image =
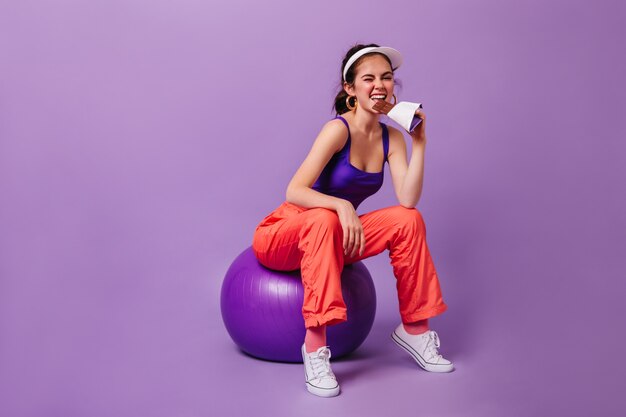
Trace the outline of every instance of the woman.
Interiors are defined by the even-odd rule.
[[[326,327],[346,320],[346,307],[342,298],[340,277],[343,266],[370,257],[388,249],[398,290],[401,323],[392,334],[392,339],[401,347],[411,354],[423,369],[434,372],[450,372],[454,366],[438,353],[439,341],[437,334],[428,328],[428,319],[445,311],[447,307],[443,301],[436,272],[427,246],[423,219],[415,207],[422,192],[424,156],[426,141],[424,112],[419,108],[415,115],[423,120],[412,133],[412,154],[408,165],[404,135],[398,130],[379,122],[380,112],[374,109],[376,102],[382,100],[394,103],[394,72],[402,62],[401,54],[394,49],[371,44],[355,46],[348,51],[342,63],[342,88],[335,98],[336,118],[326,123],[315,140],[309,153],[291,180],[286,191],[286,200],[256,227],[252,247],[259,262],[268,268],[286,271],[300,269],[304,288],[303,316],[305,321],[306,334],[302,350],[307,390],[316,395],[328,397],[339,395],[339,385],[330,367],[330,351],[326,343]],[[355,210],[363,200],[377,191],[382,185],[384,164],[387,160],[399,205],[360,215]]]

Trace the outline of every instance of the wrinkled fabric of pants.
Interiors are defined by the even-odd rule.
[[[346,308],[341,291],[341,272],[344,266],[378,254],[387,248],[395,277],[401,318],[403,323],[411,323],[443,313],[448,308],[443,300],[437,274],[427,245],[425,225],[420,212],[415,208],[408,208],[398,205],[380,209],[359,216],[364,232],[366,243],[363,255],[345,256],[343,248],[343,232],[337,212],[323,208],[305,208],[285,201],[259,223],[254,232],[252,248],[259,262],[265,267],[280,271],[292,271],[300,268],[304,290],[304,300],[302,310],[306,328],[336,324],[347,320]]]

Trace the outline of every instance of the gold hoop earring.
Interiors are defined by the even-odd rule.
[[[356,96],[351,96],[347,96],[346,101],[346,106],[350,111],[354,111],[357,108],[358,104],[357,99],[356,101]],[[350,103],[350,99],[353,97],[354,97],[354,106],[351,106]]]
[[[397,102],[397,99],[394,93],[392,96],[394,100],[393,104],[394,106]]]

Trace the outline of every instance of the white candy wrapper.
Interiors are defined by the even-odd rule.
[[[414,114],[416,110],[422,108],[422,103],[416,103],[401,101],[394,105],[392,109],[387,114],[388,117],[397,123],[409,133],[411,133],[419,124],[422,120]]]

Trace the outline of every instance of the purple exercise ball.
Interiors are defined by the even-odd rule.
[[[271,270],[260,264],[250,246],[236,258],[228,269],[221,288],[221,312],[226,329],[235,343],[243,351],[252,356],[268,360],[286,362],[302,362],[301,347],[304,341],[305,331],[304,319],[302,315],[303,293],[300,270],[287,272]],[[363,263],[359,261],[344,267],[341,277],[342,294],[347,308],[347,321],[327,327],[327,342],[332,352],[333,357],[340,357],[351,353],[363,343],[372,328],[376,309],[376,297],[374,284],[371,275]]]

